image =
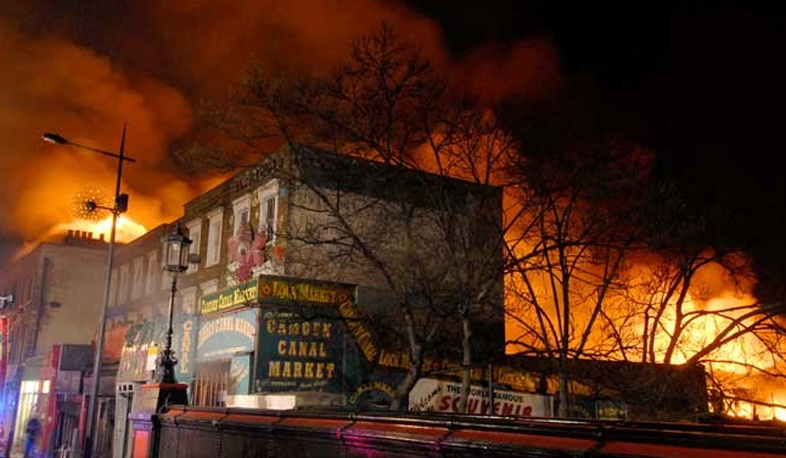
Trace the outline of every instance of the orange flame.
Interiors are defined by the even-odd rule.
[[[54,226],[49,233],[60,234],[67,232],[67,230],[76,230],[88,232],[94,234],[94,238],[99,238],[103,236],[104,240],[109,241],[112,221],[112,216],[97,221],[93,221],[81,219],[68,223],[61,223]],[[129,217],[125,215],[121,215],[117,220],[116,229],[116,241],[120,243],[128,243],[147,232],[146,228]]]
[[[686,363],[706,349],[711,349],[716,338],[720,336],[733,336],[735,332],[752,324],[763,316],[762,306],[752,294],[753,284],[732,285],[719,266],[710,264],[701,268],[692,281],[690,291],[680,305],[673,299],[659,320],[659,326],[655,327],[649,324],[650,332],[654,332],[654,362],[676,364]],[[747,331],[708,352],[700,361],[711,376],[722,384],[725,397],[721,406],[717,404],[709,406],[714,412],[741,418],[786,420],[786,382],[767,374],[782,374],[786,373],[773,356],[773,349],[761,340],[776,341],[775,336],[759,330],[756,335]],[[551,296],[542,274],[530,274],[531,294],[522,300],[514,296],[522,280],[515,278],[507,278],[510,293],[506,299],[509,314],[515,312],[516,318],[508,318],[506,334],[510,341],[524,334],[529,344],[535,344],[533,333],[526,334],[526,323],[537,323],[531,303],[536,300],[549,317],[556,322],[555,301]],[[634,304],[628,296],[607,298],[608,305],[604,310],[616,324],[619,336],[632,345],[642,340],[645,321],[642,305],[646,303],[644,296],[653,295],[651,291],[633,294]],[[586,323],[591,308],[578,297],[583,296],[574,291],[574,301],[571,305],[571,322],[580,332]],[[637,265],[628,272],[645,289],[652,286],[653,265]],[[608,343],[608,337],[601,329],[593,328],[590,341],[599,348]],[[681,307],[683,325],[676,343],[672,342],[677,316],[677,307]],[[627,348],[627,359],[636,360],[642,354]],[[623,359],[622,353],[618,350],[609,355],[609,359]],[[675,346],[669,361],[665,361],[670,343]]]

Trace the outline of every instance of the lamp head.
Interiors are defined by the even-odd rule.
[[[164,239],[165,247],[165,258],[164,269],[171,272],[182,272],[187,270],[189,262],[189,246],[192,242],[182,231],[181,223],[178,221],[175,231]]]
[[[57,134],[53,133],[44,133],[43,136],[43,140],[54,144],[67,144],[68,140],[61,136]]]

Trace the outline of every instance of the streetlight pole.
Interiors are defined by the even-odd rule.
[[[118,215],[127,210],[127,195],[120,193],[123,164],[124,161],[135,162],[135,159],[124,155],[126,132],[126,125],[124,125],[118,154],[74,143],[57,134],[45,133],[42,138],[48,142],[63,145],[67,145],[91,151],[119,159],[118,160],[114,198],[114,205],[109,209],[112,215],[110,235],[107,252],[106,269],[102,307],[99,322],[99,326],[93,368],[93,382],[89,399],[85,428],[85,435],[83,445],[83,457],[88,458],[92,456],[95,424],[95,414],[100,381],[100,370],[103,357],[103,352],[106,317],[109,301],[111,282],[111,276]]]

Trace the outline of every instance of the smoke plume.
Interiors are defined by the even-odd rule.
[[[71,197],[85,186],[100,187],[109,196],[115,183],[116,162],[109,158],[72,148],[42,143],[41,133],[54,131],[77,143],[112,151],[118,148],[123,125],[128,124],[126,151],[139,162],[125,166],[122,187],[131,197],[129,217],[149,228],[180,215],[183,204],[216,181],[191,177],[178,170],[169,154],[174,147],[188,144],[194,133],[193,107],[199,99],[217,98],[240,80],[251,62],[268,70],[298,70],[316,74],[329,71],[346,56],[351,42],[359,36],[377,30],[383,22],[390,24],[401,38],[416,45],[443,71],[462,75],[458,83],[484,98],[495,100],[509,93],[536,95],[551,90],[560,82],[558,58],[549,43],[541,39],[515,43],[503,49],[490,43],[458,58],[447,54],[438,24],[398,2],[351,0],[332,1],[298,0],[287,2],[260,0],[167,2],[143,1],[119,4],[94,1],[76,2],[9,0],[0,17],[0,165],[4,177],[0,185],[0,211],[5,217],[0,225],[0,241],[19,240],[31,242],[54,236],[52,229],[73,220]]]

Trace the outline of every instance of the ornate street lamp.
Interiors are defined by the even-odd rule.
[[[173,317],[178,275],[188,269],[189,261],[189,247],[193,241],[183,234],[180,222],[178,222],[175,231],[164,239],[165,247],[164,270],[172,272],[172,280],[168,312],[168,327],[166,332],[165,347],[159,354],[156,362],[155,377],[156,382],[164,384],[176,384],[174,366],[178,363],[172,349]]]

